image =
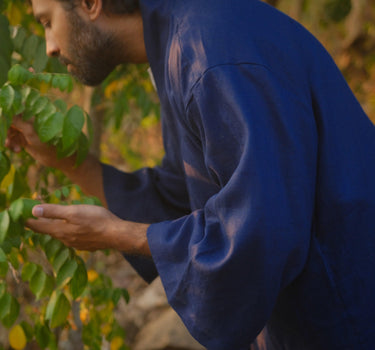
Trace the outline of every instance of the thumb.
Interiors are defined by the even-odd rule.
[[[47,218],[54,219],[67,220],[71,213],[71,209],[70,206],[61,205],[53,204],[40,204],[42,205],[37,205],[33,207],[32,211],[32,215],[38,218]]]
[[[32,215],[35,217],[43,217],[44,213],[44,209],[43,206],[37,205],[33,207],[32,211]]]

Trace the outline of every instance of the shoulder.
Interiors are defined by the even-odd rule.
[[[312,51],[315,58],[324,51],[310,33],[295,21],[270,6],[256,0],[240,1],[236,2],[225,0],[219,2],[210,0],[204,2],[192,0],[179,7],[174,13],[174,31],[168,53],[168,76],[173,87],[182,93],[185,98],[185,104],[191,90],[205,73],[220,65],[236,65],[244,63],[268,67],[275,72],[285,73],[287,79],[306,78],[307,71],[311,63]]]

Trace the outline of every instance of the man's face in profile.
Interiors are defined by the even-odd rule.
[[[45,28],[45,35],[47,47],[47,53],[49,56],[58,57],[61,62],[67,66],[69,72],[85,85],[94,86],[100,84],[117,65],[116,54],[118,51],[114,37],[111,33],[106,33],[101,30],[92,22],[81,17],[78,12],[80,4],[79,2],[75,8],[71,9],[64,8],[64,2],[53,0],[32,0],[33,11],[36,18]]]

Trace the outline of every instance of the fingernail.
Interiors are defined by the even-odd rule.
[[[44,213],[43,207],[37,206],[35,206],[32,211],[32,214],[36,217],[42,217],[43,215],[43,211]]]

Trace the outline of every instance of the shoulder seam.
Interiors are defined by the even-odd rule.
[[[228,63],[223,63],[214,65],[209,67],[205,70],[202,73],[196,80],[195,82],[190,89],[189,94],[190,96],[187,103],[185,107],[185,111],[186,113],[188,109],[191,102],[193,98],[193,94],[192,92],[199,83],[205,74],[214,69],[218,67],[227,66],[237,66],[246,65],[262,67],[268,70],[268,72],[272,70],[266,65],[259,63],[243,61],[244,62]]]

